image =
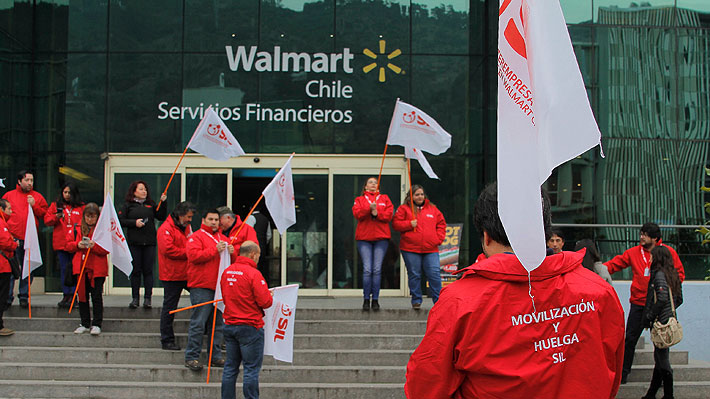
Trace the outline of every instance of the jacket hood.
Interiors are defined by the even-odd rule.
[[[481,276],[492,280],[515,281],[528,281],[528,273],[514,254],[502,253],[487,258],[457,272],[461,273],[465,276],[473,274],[477,274]],[[587,249],[583,249],[577,252],[565,251],[558,254],[547,256],[541,265],[530,273],[530,277],[531,281],[540,281],[566,273],[578,267],[582,267],[581,262]]]

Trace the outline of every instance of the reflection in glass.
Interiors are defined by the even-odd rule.
[[[675,0],[658,0],[644,1],[622,0],[594,0],[594,22],[601,24],[619,24],[669,26],[673,25],[675,13],[673,7],[675,4]],[[629,23],[632,19],[635,23]]]
[[[186,200],[191,202],[197,207],[198,213],[193,217],[192,226],[194,232],[199,229],[206,210],[213,209],[227,204],[227,175],[218,173],[212,174],[198,174],[188,173],[186,177]],[[173,191],[174,179],[171,185],[171,191]]]
[[[677,8],[682,9],[691,10],[706,13],[710,13],[710,3],[706,0],[677,0]]]
[[[465,54],[470,52],[480,53],[482,47],[483,23],[475,26],[476,33],[471,44],[473,48],[469,48],[469,1],[451,0],[444,2],[436,0],[416,0],[412,5],[412,52],[418,54]],[[471,2],[477,8],[476,12],[483,12],[483,2]]]
[[[592,19],[592,0],[560,0],[560,4],[566,24],[590,23]]]

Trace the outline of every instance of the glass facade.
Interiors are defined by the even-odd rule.
[[[413,104],[437,119],[453,136],[452,149],[429,160],[442,181],[428,180],[419,167],[413,169],[413,183],[422,183],[450,223],[464,223],[460,265],[473,260],[481,247],[470,223],[473,202],[483,185],[495,178],[497,0],[391,1],[330,0],[324,1],[284,0],[9,0],[0,2],[0,129],[5,146],[0,149],[0,174],[12,188],[16,171],[27,166],[35,170],[36,188],[49,200],[55,199],[61,181],[76,179],[86,200],[102,202],[104,187],[104,153],[181,153],[206,107],[213,106],[249,153],[381,154],[396,97]],[[639,224],[648,221],[680,227],[664,229],[664,240],[677,247],[692,279],[707,276],[707,256],[691,226],[703,220],[703,165],[707,164],[709,136],[710,5],[705,0],[659,0],[648,2],[613,0],[560,0],[577,57],[602,134],[606,159],[595,149],[556,169],[546,184],[553,201],[554,222],[563,224],[569,250],[576,239],[591,235],[598,240],[606,258],[635,243]],[[311,215],[309,200],[296,198],[303,202],[299,216],[308,213],[285,243],[288,257],[302,258],[301,271],[287,270],[286,280],[321,288],[324,247],[318,237],[325,216]],[[333,252],[333,286],[358,287],[356,265],[341,264]],[[43,227],[47,284],[51,289],[56,283],[49,228]],[[222,177],[207,174],[188,177],[186,185],[198,188],[195,199],[204,195],[198,189]],[[304,176],[301,185],[312,185],[314,193],[323,187],[322,176]],[[147,170],[156,196],[166,177]],[[350,193],[353,182],[344,177],[333,183]],[[347,238],[348,232],[334,231],[334,241]],[[353,249],[338,242],[333,251]],[[117,184],[114,196],[120,198],[124,189]]]

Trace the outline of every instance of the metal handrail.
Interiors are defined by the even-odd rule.
[[[582,227],[599,228],[603,227],[618,228],[641,228],[643,224],[583,224],[561,223],[552,223],[551,225],[554,227]],[[699,228],[702,225],[659,225],[659,228],[664,229],[664,228],[695,229]]]

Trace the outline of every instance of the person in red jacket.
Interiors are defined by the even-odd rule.
[[[191,302],[194,305],[214,300],[220,264],[221,251],[228,251],[232,261],[236,258],[233,246],[228,244],[228,238],[219,231],[219,212],[215,209],[209,209],[205,214],[202,220],[201,228],[189,237],[186,248],[186,252],[188,263],[187,278]],[[199,362],[205,325],[208,320],[212,320],[212,310],[218,312],[215,325],[212,365],[221,368],[224,364],[221,351],[223,325],[221,313],[213,306],[200,306],[193,309],[188,330],[188,339],[185,354],[185,366],[194,371],[200,371],[204,367]]]
[[[495,183],[486,187],[475,204],[474,223],[479,233],[486,258],[460,271],[464,276],[443,289],[439,300],[430,311],[424,338],[409,360],[406,373],[405,395],[410,399],[473,398],[485,399],[502,398],[569,398],[590,399],[615,398],[620,383],[624,332],[623,310],[613,287],[582,266],[583,253],[564,252],[546,257],[541,265],[528,274],[513,252],[498,213],[497,188]],[[546,229],[550,224],[550,202],[544,195],[543,218]]]
[[[12,236],[8,228],[6,221],[12,214],[12,208],[10,202],[4,199],[0,199],[0,250],[2,253],[0,256],[0,298],[6,298],[10,289],[10,281],[12,269],[8,260],[14,256],[14,252],[17,247],[17,242]],[[0,301],[0,336],[8,336],[14,334],[14,330],[5,327],[2,318],[6,305],[5,301]]]
[[[223,272],[220,283],[224,306],[224,337],[226,345],[226,354],[227,358],[222,378],[221,395],[222,399],[236,399],[235,386],[241,362],[244,366],[243,391],[245,398],[259,398],[259,374],[262,364],[264,348],[264,309],[271,307],[273,293],[269,291],[268,286],[257,267],[260,255],[260,249],[258,243],[251,241],[244,241],[241,246],[239,254],[234,263]]]
[[[438,246],[442,243],[446,235],[446,223],[442,214],[435,205],[430,202],[422,186],[414,184],[401,206],[397,210],[393,220],[393,228],[401,233],[400,250],[406,266],[411,297],[411,304],[414,309],[420,309],[422,301],[421,279],[423,274],[429,285],[429,292],[434,304],[438,300],[441,287],[440,263]],[[410,200],[410,193],[414,193],[412,198],[414,207],[414,214],[413,216]]]
[[[190,224],[196,209],[194,205],[186,201],[178,203],[173,211],[163,224],[157,229],[157,239],[159,270],[159,278],[164,288],[164,298],[160,321],[161,345],[163,350],[181,350],[180,346],[176,342],[173,327],[174,316],[168,312],[176,309],[183,289],[187,289],[187,261],[186,246],[188,238],[192,233]]]
[[[18,246],[15,252],[15,256],[18,260],[19,264],[22,265],[24,257],[24,242],[28,211],[28,207],[31,206],[36,219],[36,225],[39,226],[39,220],[43,218],[48,208],[48,204],[41,194],[33,190],[34,184],[34,176],[32,172],[25,170],[21,170],[17,176],[17,184],[15,189],[5,193],[2,198],[8,200],[12,206],[13,212],[12,216],[6,221],[10,232],[15,239],[19,240]],[[20,306],[25,308],[28,307],[28,278],[20,280],[18,297],[20,301]],[[11,289],[7,299],[8,306],[12,304],[14,297]],[[14,278],[11,277],[10,286],[14,287]]]
[[[108,274],[108,251],[95,243],[91,238],[93,234],[100,212],[98,205],[94,203],[89,203],[85,207],[80,225],[75,227],[74,231],[67,234],[65,250],[76,254],[73,259],[73,272],[79,285],[77,290],[81,322],[80,326],[74,330],[75,335],[88,332],[92,335],[100,335],[103,318],[103,302],[102,295],[105,279]],[[91,296],[93,308],[93,321],[91,317],[91,311],[89,303],[89,296]],[[84,269],[79,282],[79,275],[82,271],[82,266]]]
[[[81,223],[84,206],[78,188],[74,182],[65,182],[62,186],[55,202],[50,205],[48,210],[44,217],[44,221],[45,225],[53,227],[52,244],[57,256],[60,273],[60,282],[62,287],[63,299],[56,305],[61,308],[69,308],[72,297],[75,291],[75,286],[69,286],[65,285],[67,274],[71,274],[73,254],[65,251],[66,242],[66,238],[69,233],[73,232],[75,227]]]
[[[378,191],[378,182],[376,177],[369,177],[363,188],[363,194],[355,199],[352,211],[358,222],[355,235],[358,250],[363,263],[363,277],[362,281],[364,298],[363,310],[379,310],[380,306],[378,301],[380,288],[382,269],[382,263],[388,247],[391,235],[389,223],[393,215],[393,206],[388,196]]]
[[[650,278],[651,250],[657,246],[665,246],[671,254],[681,282],[684,281],[685,275],[683,265],[675,250],[662,243],[660,227],[656,224],[648,222],[642,226],[640,232],[640,244],[627,250],[604,264],[608,269],[609,273],[612,274],[628,267],[632,268],[632,281],[630,289],[630,308],[626,326],[625,349],[622,377],[622,384],[626,382],[629,373],[630,373],[635,353],[635,348],[643,329],[643,311],[645,304],[648,285]]]
[[[217,209],[220,215],[220,229],[225,236],[229,238],[228,242],[232,244],[235,249],[235,253],[239,253],[240,246],[243,242],[248,241],[258,242],[256,232],[252,226],[245,224],[241,227],[242,223],[243,223],[239,215],[235,215],[230,208],[226,206],[218,207]],[[235,236],[239,230],[239,235],[235,237]]]

